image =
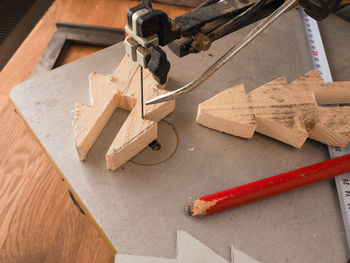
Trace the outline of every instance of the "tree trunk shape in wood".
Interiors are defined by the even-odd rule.
[[[153,105],[144,105],[144,120],[141,115],[140,82],[139,65],[135,63],[126,55],[113,75],[104,75],[97,73],[90,73],[89,78],[91,105],[75,104],[75,116],[74,123],[76,148],[80,160],[84,160],[88,152],[107,123],[116,108],[120,108],[131,112],[122,126],[111,145],[106,155],[107,168],[111,170],[115,170],[133,157],[150,143],[157,138],[157,122],[165,117],[175,109],[175,100]],[[150,72],[146,70],[144,76],[144,101],[156,96],[166,93],[159,84],[155,81]]]
[[[350,140],[350,107],[319,107],[318,104],[344,103],[350,103],[350,82],[342,82],[324,83],[317,70],[312,70],[289,84],[284,77],[273,80],[257,88],[246,95],[243,84],[225,90],[200,104],[198,108],[196,121],[204,126],[244,138],[251,138],[255,131],[298,148],[302,146],[308,137],[329,145],[344,147]]]

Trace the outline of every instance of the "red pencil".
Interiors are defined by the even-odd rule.
[[[255,201],[294,189],[300,187],[326,179],[349,172],[350,172],[350,154],[348,154],[343,156],[312,165],[292,171],[274,176],[254,182],[213,194],[202,197],[196,200],[186,208],[187,212],[192,216],[201,217],[219,212]]]

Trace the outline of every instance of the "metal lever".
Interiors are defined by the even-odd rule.
[[[193,90],[211,76],[249,43],[264,30],[281,15],[287,10],[295,4],[297,0],[288,0],[278,8],[269,16],[256,27],[247,35],[239,42],[235,45],[228,51],[218,60],[196,79],[195,79],[183,87],[176,90],[156,97],[147,101],[146,100],[146,105],[154,104],[163,102],[168,101],[174,99],[178,96],[185,94]]]

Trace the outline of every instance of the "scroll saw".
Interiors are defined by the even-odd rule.
[[[334,185],[326,181],[283,196],[236,209],[199,221],[188,217],[184,210],[184,205],[194,198],[223,189],[228,186],[239,185],[264,178],[268,174],[275,174],[325,160],[329,156],[324,146],[309,140],[303,148],[297,151],[263,136],[255,136],[254,141],[240,140],[202,127],[194,122],[198,104],[234,83],[245,83],[248,91],[276,76],[284,75],[291,80],[310,70],[312,66],[302,21],[298,11],[292,10],[285,14],[264,33],[262,41],[252,41],[242,52],[203,83],[201,90],[195,90],[177,101],[176,113],[168,116],[165,120],[173,125],[179,137],[178,148],[168,161],[147,167],[128,162],[115,172],[107,171],[104,154],[127,113],[117,110],[92,148],[84,163],[78,160],[74,143],[72,108],[76,102],[90,103],[88,73],[97,71],[102,74],[112,74],[125,55],[125,46],[121,43],[31,79],[16,86],[11,92],[11,98],[17,109],[51,158],[81,203],[86,214],[91,215],[119,253],[173,258],[176,252],[174,246],[177,229],[185,230],[202,240],[219,255],[229,261],[228,247],[231,243],[255,258],[270,262],[311,262],[314,258],[321,262],[346,262],[342,221],[335,198]],[[208,52],[201,52],[191,56],[178,57],[166,47],[162,48],[166,53],[172,67],[167,89],[172,90],[184,85],[212,65],[227,50],[245,36],[253,24],[224,37],[213,44]],[[329,45],[331,51],[348,50],[347,44],[350,36],[344,21],[332,15],[322,26]],[[336,63],[347,66],[346,56],[339,57]],[[340,41],[333,36],[338,36],[346,41]],[[162,149],[168,148],[160,142]]]
[[[139,63],[142,76],[142,68],[148,68],[160,85],[165,83],[170,69],[170,64],[165,53],[159,46],[168,46],[177,56],[182,57],[192,53],[197,53],[208,50],[213,42],[222,37],[261,19],[267,17],[231,48],[207,69],[196,78],[184,86],[171,92],[146,101],[146,105],[168,101],[193,90],[217,71],[282,14],[297,4],[297,0],[249,0],[245,1],[229,0],[207,0],[191,12],[172,19],[163,11],[153,9],[148,0],[142,0],[142,3],[128,10],[127,15],[128,25],[124,28],[128,35],[124,42],[126,51],[134,61]],[[325,18],[338,7],[342,0],[300,0],[300,4],[308,15],[319,21]],[[143,96],[142,98],[142,117],[143,115]],[[141,77],[141,95],[143,86]]]

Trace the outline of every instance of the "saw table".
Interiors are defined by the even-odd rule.
[[[164,119],[175,128],[178,137],[168,147],[177,146],[176,152],[163,162],[146,166],[138,164],[142,156],[134,162],[129,162],[115,172],[106,171],[104,155],[127,114],[121,110],[116,111],[87,156],[86,161],[80,163],[74,146],[73,117],[72,110],[76,102],[89,104],[88,73],[95,72],[110,74],[115,70],[125,53],[123,45],[118,44],[87,57],[17,85],[11,92],[11,100],[69,184],[85,211],[96,221],[118,252],[125,254],[145,255],[170,258],[175,258],[176,230],[183,230],[196,237],[224,258],[230,260],[230,245],[263,262],[346,262],[344,231],[334,181],[325,181],[202,219],[188,217],[184,209],[186,204],[199,196],[250,182],[328,159],[328,152],[326,146],[310,140],[299,150],[257,134],[250,140],[241,139],[211,130],[196,124],[195,119],[198,104],[222,90],[242,82],[250,90],[277,77],[285,75],[289,82],[313,68],[308,53],[303,24],[298,11],[293,10],[284,15],[230,62],[196,90],[176,101],[176,111]],[[209,66],[229,48],[251,29],[252,25],[214,43],[210,50],[196,55],[190,55],[181,59],[167,51],[172,67],[167,88],[171,90],[186,84]],[[350,46],[350,32],[348,23],[333,16],[322,22],[321,31],[330,36],[324,41],[335,81],[350,79]],[[334,48],[327,50],[332,44]]]

